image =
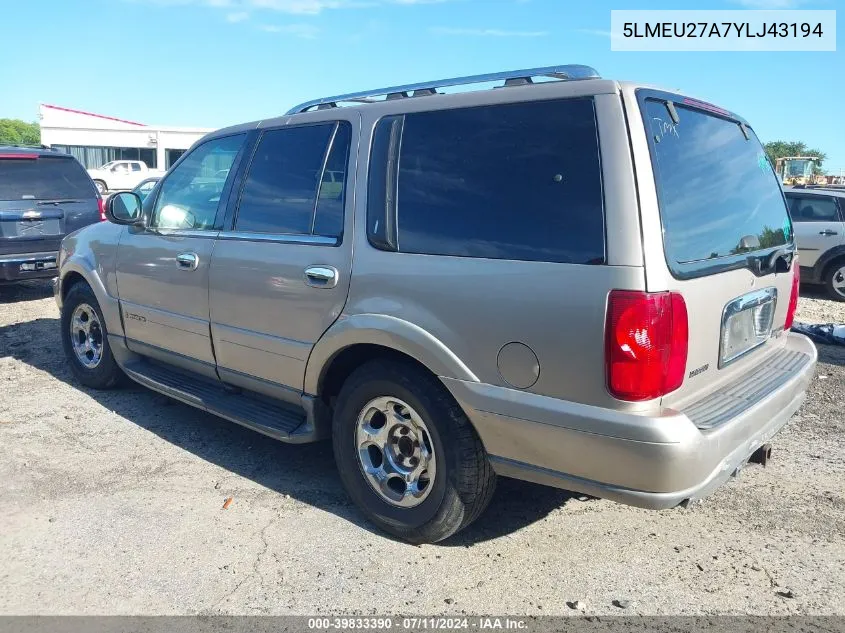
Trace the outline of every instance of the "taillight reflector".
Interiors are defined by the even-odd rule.
[[[797,254],[793,259],[792,268],[792,281],[790,298],[785,321],[784,329],[788,331],[792,326],[797,308],[800,289],[800,268]]]
[[[106,221],[107,219],[104,208],[104,203],[103,198],[99,197],[97,198],[98,204],[98,208],[100,216],[100,220],[102,221]]]
[[[608,390],[616,398],[629,401],[640,401],[658,398],[680,387],[685,376],[688,347],[688,315],[683,297],[677,293],[664,292],[654,293],[614,290],[609,295],[606,326],[606,369]]]

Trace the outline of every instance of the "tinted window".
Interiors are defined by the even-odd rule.
[[[61,199],[93,199],[96,195],[92,182],[82,167],[76,160],[67,158],[40,157],[36,159],[12,159],[0,158],[0,200],[12,200],[31,199],[38,200]]]
[[[442,111],[406,115],[401,135],[397,193],[398,251],[487,258],[577,263],[601,263],[604,259],[604,238],[601,177],[595,116],[592,99],[570,99]]]
[[[242,193],[235,225],[236,231],[287,234],[310,234],[323,165],[328,145],[335,128],[333,123],[329,124],[271,130],[264,133],[254,154]]]
[[[778,180],[759,141],[750,128],[746,128],[748,140],[737,122],[675,104],[680,123],[674,124],[664,102],[648,99],[645,111],[664,231],[664,244],[668,263],[674,270],[678,265],[717,259],[786,244],[792,240],[791,225]]]
[[[313,234],[332,237],[340,237],[343,232],[346,175],[349,158],[351,134],[351,126],[347,123],[342,123],[338,126],[326,164],[326,168],[323,174],[318,198]]]
[[[195,148],[163,181],[152,218],[152,225],[161,228],[208,229],[213,228],[221,195],[226,179],[215,177],[215,172],[231,167],[246,136],[241,134],[228,137],[213,139]]]
[[[839,216],[836,202],[833,198],[818,196],[794,196],[787,194],[787,200],[788,200],[793,221],[798,222],[835,222],[839,221]]]

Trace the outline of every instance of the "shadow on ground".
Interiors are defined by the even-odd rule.
[[[41,318],[0,328],[0,357],[10,356],[75,387],[108,409],[165,440],[207,461],[268,488],[342,517],[369,531],[377,531],[347,498],[338,478],[330,442],[294,446],[279,442],[131,383],[113,391],[94,391],[77,384],[69,369],[61,346],[58,318]],[[489,509],[476,523],[443,544],[449,546],[467,546],[512,533],[543,518],[573,497],[570,493],[514,480],[500,479],[499,486]],[[23,288],[18,290],[23,300],[43,297],[43,291]]]
[[[0,284],[0,305],[47,298],[53,296],[53,290],[50,280],[33,280],[31,281],[19,282],[11,284]]]

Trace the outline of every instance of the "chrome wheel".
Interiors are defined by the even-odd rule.
[[[436,473],[435,457],[428,429],[419,414],[406,403],[396,397],[380,397],[370,401],[359,413],[356,424],[356,442],[359,464],[369,484],[382,499],[395,506],[406,508],[417,506],[425,500],[432,488]]]
[[[70,339],[76,357],[82,365],[88,369],[93,369],[97,367],[102,359],[103,349],[103,329],[96,311],[89,305],[81,302],[72,313],[70,321]]]
[[[841,297],[845,298],[845,266],[843,266],[834,272],[831,280],[831,284],[834,291]]]
[[[97,190],[101,195],[106,193],[107,190],[105,184],[100,181],[94,181],[95,186]]]

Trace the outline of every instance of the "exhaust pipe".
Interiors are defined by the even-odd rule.
[[[772,453],[772,445],[767,443],[761,446],[749,457],[749,462],[761,464],[764,468],[771,459]]]

